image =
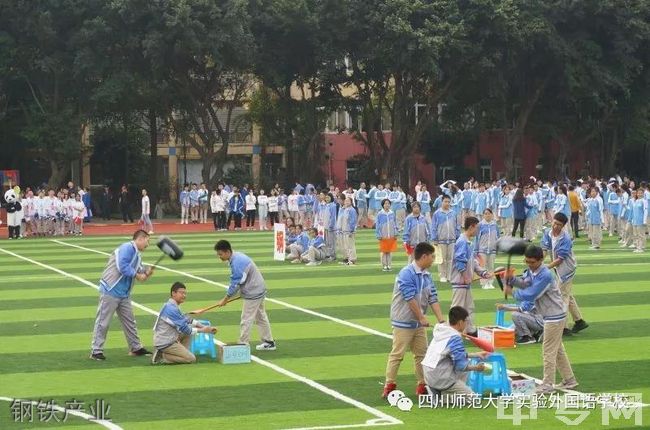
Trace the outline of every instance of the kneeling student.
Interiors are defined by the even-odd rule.
[[[514,326],[516,338],[516,343],[519,345],[536,343],[540,341],[543,334],[544,322],[541,316],[534,307],[534,303],[530,302],[522,302],[516,305],[500,304],[496,305],[497,309],[512,312],[512,319]]]
[[[197,362],[195,355],[189,351],[189,347],[192,335],[198,333],[216,333],[217,328],[209,326],[205,326],[181,313],[179,306],[186,300],[186,288],[183,283],[175,282],[171,288],[171,297],[161,310],[153,328],[155,352],[152,358],[152,364],[189,364]]]
[[[320,265],[327,256],[327,254],[323,237],[319,236],[318,231],[315,227],[308,229],[309,240],[306,252],[303,253],[301,257],[303,262],[306,262],[308,266]]]
[[[474,393],[466,383],[468,371],[484,371],[485,367],[484,362],[473,365],[469,362],[469,357],[477,357],[483,359],[489,356],[489,352],[468,353],[465,349],[461,335],[465,330],[469,314],[465,309],[459,306],[450,307],[448,317],[450,322],[436,324],[433,331],[433,339],[427,349],[422,365],[425,382],[430,388],[438,391],[443,395],[473,395]]]

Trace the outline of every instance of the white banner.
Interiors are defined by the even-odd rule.
[[[279,261],[284,261],[286,253],[286,235],[285,224],[281,223],[274,223],[274,260]]]

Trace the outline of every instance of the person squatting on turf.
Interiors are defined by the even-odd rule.
[[[474,238],[478,231],[478,218],[471,216],[466,217],[464,226],[465,230],[456,241],[454,248],[454,252],[451,277],[450,281],[452,285],[452,295],[451,306],[459,306],[464,308],[469,314],[466,325],[469,334],[473,336],[477,336],[477,330],[473,323],[474,303],[471,291],[471,284],[475,273],[483,279],[491,279],[494,275],[481,266],[474,252]]]
[[[204,326],[199,322],[190,318],[182,313],[179,306],[186,301],[186,286],[180,282],[175,282],[172,286],[170,292],[171,298],[165,303],[160,311],[153,328],[153,340],[155,351],[152,358],[152,364],[191,364],[196,362],[196,357],[189,349],[192,336],[197,333],[217,333],[217,328],[209,326]]]
[[[442,262],[438,268],[441,282],[447,282],[451,276],[454,245],[460,234],[460,227],[457,220],[457,216],[451,208],[451,197],[445,194],[442,198],[441,208],[434,212],[431,229],[431,240],[435,246],[439,249],[442,255]]]
[[[461,335],[466,329],[469,314],[464,308],[457,306],[452,306],[448,312],[449,323],[441,322],[434,327],[432,340],[426,351],[422,366],[425,382],[427,386],[445,396],[462,395],[471,396],[475,394],[466,384],[468,372],[473,371],[481,372],[485,370],[484,362],[474,365],[470,364],[469,358],[474,357],[484,359],[488,357],[489,353],[484,351],[476,353],[467,353]]]
[[[552,262],[547,267],[554,270],[559,280],[563,299],[575,323],[570,331],[566,326],[568,320],[565,320],[564,336],[569,336],[587,328],[588,324],[583,319],[578,305],[572,293],[572,287],[573,281],[576,271],[577,263],[573,250],[573,245],[571,234],[565,228],[569,218],[562,212],[558,212],[554,216],[551,228],[547,230],[544,234],[541,242],[541,246],[545,254],[550,253]]]
[[[416,395],[427,394],[421,362],[425,355],[427,347],[426,329],[430,324],[426,316],[427,306],[431,308],[438,322],[445,322],[441,311],[436,289],[429,271],[434,259],[434,249],[427,241],[416,245],[414,252],[415,261],[409,264],[399,272],[394,285],[390,315],[393,335],[392,349],[388,357],[386,371],[386,378],[382,397],[386,398],[390,392],[397,388],[396,380],[399,368],[407,348],[411,349],[414,359],[417,382]]]
[[[301,255],[307,250],[309,243],[309,238],[306,232],[303,231],[303,226],[299,224],[295,228],[295,235],[292,243],[288,245],[289,257],[292,263],[301,263]]]
[[[99,283],[100,298],[95,320],[90,358],[97,360],[106,360],[103,352],[107,334],[113,314],[118,314],[132,357],[152,354],[144,348],[138,336],[135,318],[133,312],[130,295],[132,290],[134,279],[143,282],[153,275],[153,266],[145,268],[142,264],[141,252],[149,246],[149,234],[143,230],[138,230],[134,233],[132,241],[124,243],[117,248],[110,256]]]
[[[521,345],[539,342],[543,332],[543,319],[536,310],[533,302],[522,302],[516,305],[506,304],[496,304],[497,310],[512,312],[512,319],[514,326],[516,338],[516,343]]]
[[[306,252],[303,253],[301,257],[303,262],[306,262],[308,266],[320,265],[325,258],[327,257],[325,249],[325,244],[324,240],[318,233],[318,229],[314,227],[308,230],[309,241],[308,243]]]
[[[544,337],[542,345],[543,363],[543,381],[536,391],[542,394],[547,394],[553,392],[555,388],[563,389],[574,389],[578,384],[562,341],[563,332],[567,317],[567,305],[557,284],[556,279],[549,267],[543,265],[544,257],[544,251],[538,246],[529,244],[524,255],[527,268],[521,276],[513,277],[506,273],[506,281],[505,292],[507,296],[513,294],[513,287],[517,288],[512,296],[519,302],[534,302],[534,306],[544,320]],[[555,387],[556,369],[563,379],[560,385]],[[555,214],[562,215],[566,219],[565,214]]]
[[[265,308],[265,298],[267,290],[263,276],[253,261],[245,254],[233,251],[230,243],[225,240],[220,240],[213,247],[221,261],[228,262],[231,270],[230,285],[225,296],[219,303],[219,307],[223,307],[239,291],[243,303],[241,317],[239,344],[249,344],[251,329],[254,322],[257,326],[262,343],[256,346],[256,350],[275,350],[276,346],[271,331],[271,326]]]

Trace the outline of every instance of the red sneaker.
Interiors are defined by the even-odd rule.
[[[382,397],[383,399],[387,398],[389,394],[397,388],[397,385],[394,383],[386,383],[383,390]]]
[[[421,383],[417,385],[416,390],[416,395],[424,395],[428,394],[428,392],[426,388],[426,385],[422,383]]]

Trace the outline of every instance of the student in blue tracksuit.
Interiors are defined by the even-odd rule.
[[[469,182],[464,183],[464,188],[462,192],[463,198],[462,205],[461,226],[464,222],[464,219],[468,216],[472,215],[472,210],[474,193],[471,187],[471,183]]]
[[[632,201],[631,220],[631,224],[633,229],[634,243],[635,248],[634,253],[642,253],[645,251],[646,241],[646,228],[645,221],[648,216],[648,209],[646,200],[644,198],[644,190],[640,188],[636,190],[636,198]]]
[[[632,222],[633,209],[633,205],[635,198],[636,191],[630,189],[630,194],[628,198],[625,206],[622,210],[623,216],[625,220],[624,222],[626,226],[622,237],[621,248],[629,247],[634,248],[634,236]]]
[[[484,279],[490,279],[494,275],[481,266],[474,251],[475,249],[474,240],[478,230],[479,221],[476,217],[470,216],[465,219],[464,231],[455,242],[451,276],[452,292],[451,307],[458,306],[462,307],[468,311],[469,315],[467,319],[467,333],[473,336],[477,336],[477,330],[474,324],[474,303],[471,291],[471,284],[475,274]]]
[[[555,196],[555,200],[553,210],[555,214],[559,213],[563,213],[568,219],[571,219],[571,213],[570,202],[568,197],[568,193],[567,189],[565,185],[557,186],[557,193]],[[567,223],[565,227],[570,235],[573,235],[572,229],[570,223]]]
[[[355,234],[357,226],[357,214],[354,207],[352,205],[352,197],[346,197],[341,208],[339,210],[337,218],[337,226],[336,224],[338,238],[345,258],[339,263],[344,265],[353,266],[356,264],[357,257],[356,253]]]
[[[560,212],[555,214],[551,228],[545,232],[541,241],[541,246],[545,253],[550,255],[551,261],[547,268],[554,270],[559,278],[562,297],[575,323],[572,329],[564,328],[564,336],[570,336],[590,326],[583,320],[580,309],[572,293],[572,287],[573,281],[576,271],[577,264],[573,250],[573,242],[570,234],[565,227],[568,222],[568,218],[564,213]]]
[[[227,222],[227,227],[229,230],[231,221],[234,218],[235,230],[241,230],[241,225],[242,219],[244,215],[244,207],[245,209],[244,201],[237,187],[233,187],[233,192],[229,200],[228,207],[229,205],[229,214]]]
[[[189,194],[190,202],[190,215],[192,223],[198,223],[199,207],[200,204],[199,199],[199,191],[196,183],[192,183],[191,189]]]
[[[477,358],[484,359],[489,356],[489,352],[468,353],[464,347],[462,335],[466,330],[467,319],[469,315],[466,309],[459,307],[451,307],[448,314],[449,322],[436,324],[433,330],[433,338],[421,363],[426,385],[441,394],[443,399],[454,399],[460,396],[476,396],[466,383],[468,371],[482,372],[485,370],[485,363],[470,364],[469,358]]]
[[[511,295],[519,302],[532,302],[544,321],[544,337],[542,345],[543,365],[543,377],[542,384],[535,390],[539,394],[551,394],[556,388],[563,389],[572,389],[579,386],[562,342],[563,330],[565,326],[567,317],[567,309],[560,290],[557,285],[555,277],[549,267],[544,265],[544,252],[539,246],[529,245],[526,250],[524,255],[527,268],[521,276],[506,278],[505,295]],[[557,217],[553,224],[556,233],[569,237],[567,233],[562,231],[563,226],[556,225]],[[562,383],[555,388],[556,370],[562,375]],[[569,221],[564,214],[555,214],[564,220]],[[513,295],[513,287],[517,288]]]
[[[362,182],[359,187],[355,194],[356,205],[355,205],[358,211],[358,224],[360,228],[367,228],[368,212],[368,197],[365,184],[366,183]]]
[[[485,208],[483,214],[483,218],[479,224],[478,232],[475,240],[476,247],[475,251],[479,258],[483,262],[483,266],[490,272],[494,272],[494,268],[497,250],[496,249],[496,243],[500,236],[499,230],[494,218],[493,211],[489,208]],[[493,279],[481,279],[480,281],[483,289],[494,289],[493,283]]]
[[[479,184],[479,188],[473,203],[472,211],[475,213],[477,218],[481,219],[486,208],[491,207],[490,202],[490,194],[485,188],[485,184]]]
[[[428,270],[433,263],[434,255],[434,249],[429,243],[421,242],[414,249],[414,261],[402,269],[397,276],[394,284],[390,314],[393,335],[392,348],[387,360],[385,383],[382,397],[386,398],[391,392],[397,388],[397,374],[407,349],[412,351],[417,382],[416,395],[426,394],[427,392],[421,363],[427,350],[426,329],[430,324],[426,316],[426,310],[430,307],[439,323],[444,322],[434,283]]]
[[[544,321],[536,310],[533,302],[529,301],[522,301],[515,305],[505,304],[497,304],[497,310],[502,310],[508,312],[512,312],[511,316],[514,327],[516,339],[515,341],[517,345],[522,345],[536,343],[541,341],[543,333]]]
[[[133,313],[131,301],[131,293],[134,281],[144,282],[154,273],[151,266],[145,268],[142,264],[141,253],[149,246],[149,234],[143,230],[138,230],[134,233],[132,241],[124,243],[117,248],[110,256],[99,282],[100,297],[95,320],[90,359],[102,361],[106,359],[103,353],[106,337],[113,315],[117,313],[129,346],[130,355],[135,356],[150,355],[151,353],[144,348],[138,336],[135,317]]]
[[[431,234],[431,228],[429,220],[421,212],[420,203],[414,202],[412,205],[412,213],[407,216],[404,229],[403,240],[404,245],[407,250],[409,264],[413,261],[413,251],[417,245],[422,242],[428,242]]]
[[[327,257],[326,253],[325,242],[323,238],[318,233],[318,228],[311,228],[308,230],[309,240],[307,247],[307,251],[303,253],[302,257],[302,261],[307,263],[306,266],[311,266],[320,265],[325,258]]]
[[[170,298],[161,309],[154,325],[153,334],[155,351],[152,358],[152,364],[191,364],[196,362],[196,356],[189,350],[192,336],[197,333],[217,333],[216,327],[204,326],[198,321],[190,318],[182,313],[179,306],[186,301],[186,286],[180,282],[176,282],[171,286]]]
[[[538,229],[537,223],[538,219],[538,205],[537,196],[534,191],[532,187],[528,186],[525,190],[526,196],[526,222],[524,232],[524,236],[527,240],[532,241],[534,240]]]
[[[249,344],[251,328],[253,324],[257,325],[259,334],[262,342],[256,346],[256,350],[261,351],[265,350],[269,351],[276,350],[276,345],[272,335],[270,323],[265,308],[265,300],[267,289],[263,276],[251,258],[241,252],[233,252],[230,242],[223,240],[219,240],[214,247],[217,257],[224,262],[228,262],[231,272],[229,287],[225,295],[218,303],[219,308],[225,306],[238,292],[243,302],[241,315],[239,343],[244,344]]]
[[[505,184],[502,189],[502,193],[499,198],[498,209],[498,216],[504,236],[512,236],[512,228],[514,223],[513,216],[513,203],[509,185]]]
[[[384,199],[382,203],[382,210],[378,212],[375,227],[376,237],[379,241],[380,257],[383,271],[390,271],[392,264],[392,253],[396,250],[391,246],[398,234],[397,226],[394,212],[390,209],[391,203],[389,199]]]
[[[295,235],[292,241],[288,246],[289,258],[291,259],[291,263],[300,263],[302,254],[307,251],[308,246],[309,238],[307,233],[303,231],[303,226],[299,224],[295,226]]]
[[[373,225],[376,219],[377,213],[381,208],[381,202],[375,198],[377,192],[381,189],[383,189],[383,185],[379,184],[377,187],[374,183],[370,183],[370,188],[367,195],[368,201],[368,218],[371,222],[371,226]]]
[[[180,204],[181,208],[181,224],[188,224],[189,215],[190,209],[190,198],[189,185],[185,184],[182,191],[180,192],[179,199]]]
[[[431,223],[431,196],[425,184],[422,184],[419,191],[416,196],[416,201],[420,204],[420,208],[421,214],[427,218]]]
[[[586,218],[588,229],[588,236],[591,242],[591,249],[599,249],[602,241],[602,227],[604,218],[603,207],[604,207],[603,202],[596,188],[592,187],[590,190],[590,196],[586,202]]]
[[[460,228],[457,216],[451,208],[451,197],[448,195],[443,195],[441,208],[433,214],[431,230],[431,240],[441,254],[443,260],[439,265],[438,270],[441,282],[447,282],[451,276],[454,245],[460,234]]]
[[[324,209],[327,213],[328,224],[324,226],[325,228],[325,240],[328,254],[328,258],[331,262],[336,260],[337,244],[337,237],[336,232],[338,208],[336,203],[332,194],[327,194],[325,198],[326,200],[326,206]]]
[[[619,189],[618,184],[611,184],[611,190],[608,195],[607,206],[608,210],[609,222],[609,237],[613,236],[615,232],[620,234],[619,228],[619,218],[621,207],[621,202]]]

